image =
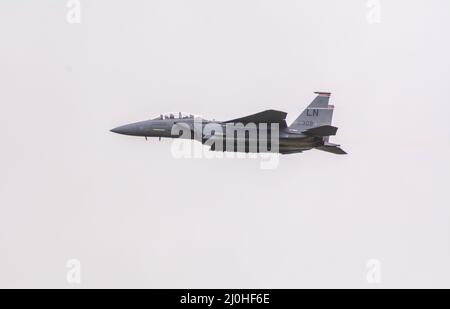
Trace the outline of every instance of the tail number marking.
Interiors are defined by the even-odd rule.
[[[301,126],[313,126],[314,124],[314,122],[312,121],[301,121]]]
[[[307,116],[309,116],[318,117],[319,115],[319,110],[317,109],[307,109]]]

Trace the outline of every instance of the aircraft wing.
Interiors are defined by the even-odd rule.
[[[256,123],[254,124],[263,123],[275,123],[286,124],[285,120],[287,115],[287,113],[281,111],[273,110],[267,110],[262,112],[260,112],[252,115],[223,122],[226,123],[244,123],[242,124],[251,123]]]

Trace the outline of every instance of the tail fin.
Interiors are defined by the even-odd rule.
[[[331,125],[334,106],[328,104],[331,93],[325,92],[314,92],[318,95],[312,102],[288,128],[301,132],[317,127],[328,125]]]

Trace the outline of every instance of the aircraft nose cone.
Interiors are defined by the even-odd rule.
[[[152,126],[153,123],[152,120],[146,120],[148,121],[144,121],[128,124],[114,128],[109,131],[116,133],[125,135],[138,136],[151,136]]]
[[[114,128],[110,130],[111,132],[119,134],[128,135],[134,135],[138,134],[138,131],[135,125],[131,124],[127,124],[129,125],[125,125]]]

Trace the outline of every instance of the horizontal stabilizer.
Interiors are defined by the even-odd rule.
[[[317,147],[315,149],[336,154],[347,154],[346,152],[339,147],[339,145],[335,145],[331,144],[332,145],[325,145]]]
[[[281,149],[279,152],[282,154],[288,154],[301,153],[304,151],[302,150],[297,149],[289,150],[285,150]]]
[[[337,129],[339,128],[329,125],[325,125],[323,126],[315,127],[302,132],[303,133],[307,135],[319,137],[323,137],[327,136],[336,135]]]

